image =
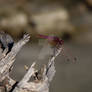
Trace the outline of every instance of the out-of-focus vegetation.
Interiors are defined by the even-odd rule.
[[[41,34],[53,34],[58,35],[65,39],[70,39],[68,38],[76,39],[80,40],[81,39],[81,35],[79,34],[84,34],[84,33],[89,31],[92,35],[91,31],[92,21],[91,23],[92,17],[91,18],[92,4],[92,0],[0,0],[0,28],[8,32],[12,35],[16,37],[19,37],[23,34],[21,33],[27,32],[31,34],[33,38],[34,38],[36,34],[40,33]],[[88,41],[89,39],[89,33],[87,39]]]

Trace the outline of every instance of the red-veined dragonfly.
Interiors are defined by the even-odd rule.
[[[50,45],[55,49],[56,48],[60,48],[58,47],[62,46],[62,51],[61,52],[63,56],[68,60],[66,61],[70,61],[72,57],[73,59],[72,58],[73,62],[75,62],[77,59],[75,56],[74,59],[71,53],[70,55],[69,51],[67,52],[69,55],[69,56],[65,54],[65,49],[63,45],[64,45],[64,40],[63,40],[56,36],[51,36],[39,34],[38,33],[37,37],[43,39],[47,39]]]

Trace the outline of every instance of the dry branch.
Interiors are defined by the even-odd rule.
[[[18,82],[18,83],[11,78],[10,78],[9,74],[12,69],[12,66],[15,60],[15,58],[17,54],[21,48],[24,44],[29,41],[30,36],[27,34],[28,35],[24,35],[23,39],[22,39],[14,45],[11,51],[8,55],[6,55],[6,51],[3,53],[2,54],[3,58],[0,61],[0,92],[49,92],[49,87],[50,83],[54,76],[56,71],[55,68],[54,64],[56,63],[54,62],[56,57],[59,55],[62,49],[62,47],[61,47],[57,49],[56,50],[56,51],[49,61],[47,67],[45,64],[40,70],[36,70],[35,67],[35,63],[36,65],[35,61],[28,70],[27,72],[21,81]]]
[[[54,63],[55,59],[60,53],[62,49],[63,48],[61,48],[57,49],[57,50],[53,57],[50,59],[47,67],[45,66],[40,69],[41,70],[36,70],[35,67],[35,63],[36,65],[35,61],[31,66],[28,71],[25,75],[24,77],[18,84],[14,91],[15,92],[49,92],[49,84],[53,78],[55,74],[56,70],[55,69]]]
[[[6,52],[7,50],[4,51],[1,56],[3,56],[3,57],[0,61],[0,82],[2,85],[0,86],[5,86],[5,88],[7,84],[8,85],[12,87],[15,82],[16,81],[12,80],[9,76],[9,73],[13,64],[15,60],[15,58],[17,54],[23,45],[27,43],[29,40],[30,36],[27,34],[25,35],[24,35],[23,39],[22,39],[14,45],[10,53],[6,55]],[[6,84],[3,83],[4,81],[5,83]],[[8,88],[7,87],[7,89],[8,89]]]

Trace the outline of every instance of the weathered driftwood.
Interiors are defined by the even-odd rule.
[[[24,35],[23,39],[22,39],[17,43],[14,45],[10,53],[6,55],[7,49],[3,52],[1,56],[2,56],[1,60],[0,61],[0,82],[2,88],[4,85],[4,89],[8,91],[10,90],[15,82],[16,81],[12,80],[9,76],[9,73],[11,70],[13,64],[15,60],[15,57],[21,48],[25,43],[29,41],[30,36],[27,34],[28,35]]]
[[[11,51],[8,55],[5,54],[7,50],[3,53],[2,52],[2,57],[0,61],[0,92],[49,92],[49,84],[53,78],[55,74],[56,70],[55,69],[54,63],[55,59],[60,53],[62,49],[61,47],[57,49],[55,53],[51,58],[49,61],[47,67],[45,64],[40,70],[36,70],[35,67],[35,63],[36,65],[35,61],[31,66],[27,71],[27,72],[24,77],[21,81],[17,82],[14,80],[10,78],[9,74],[12,69],[12,66],[15,60],[15,58],[17,54],[21,48],[24,44],[29,41],[30,36],[27,34],[28,35],[24,35],[23,39],[22,39],[14,45],[14,46]]]

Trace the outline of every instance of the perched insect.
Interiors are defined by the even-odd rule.
[[[64,41],[56,36],[49,36],[38,34],[38,37],[43,39],[47,39],[50,44],[52,45],[50,46],[57,47],[63,45]]]
[[[63,40],[56,36],[50,36],[39,34],[36,36],[42,39],[47,39],[50,45],[54,48],[54,53],[56,48],[57,50],[61,45],[62,47],[62,51],[61,51],[63,56],[68,59],[66,60],[69,61],[70,61],[69,57],[65,54],[64,49],[64,45],[63,47],[64,41]],[[75,57],[74,56],[73,61],[76,61],[78,59]],[[68,51],[68,53],[69,53],[69,52]],[[71,54],[71,56],[72,56],[72,55]]]
[[[8,50],[6,54],[8,54],[11,50],[14,44],[13,38],[8,34],[3,31],[0,31],[0,44],[3,51],[7,48]]]

